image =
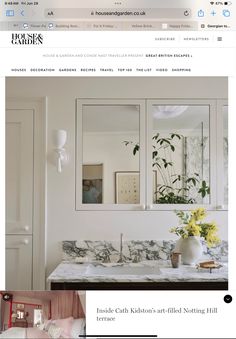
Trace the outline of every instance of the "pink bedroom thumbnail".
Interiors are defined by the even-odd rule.
[[[81,291],[31,291],[2,291],[0,294],[0,338],[77,338],[85,336],[85,292]]]

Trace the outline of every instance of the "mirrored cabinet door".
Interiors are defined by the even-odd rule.
[[[145,100],[127,100],[87,99],[77,100],[76,124],[77,128],[76,139],[76,209],[91,210],[138,210],[142,209],[145,203],[145,156],[144,152],[145,144]]]
[[[76,210],[167,210],[182,209],[188,210],[201,205],[210,210],[227,210],[228,198],[228,112],[227,100],[220,100],[194,99],[195,100],[170,99],[152,100],[148,99],[138,100],[78,99],[76,115]]]
[[[216,204],[216,131],[215,127],[216,123],[216,107],[215,102],[203,100],[153,100],[148,102],[148,156],[147,185],[150,209],[186,209],[193,208],[188,205],[206,205],[207,208],[213,208]]]
[[[223,174],[224,179],[223,182],[223,204],[224,206],[222,207],[226,209],[228,205],[228,106],[225,102],[222,109],[223,121],[222,127],[223,125]]]
[[[217,210],[228,210],[228,104],[227,100],[219,100],[217,106],[217,124],[218,128],[217,129],[217,164],[218,162],[217,171]]]

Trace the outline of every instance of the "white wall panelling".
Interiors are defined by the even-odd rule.
[[[32,202],[33,186],[33,132],[34,114],[33,110],[16,110],[7,110],[6,113],[6,188],[6,234],[32,234],[33,200]]]
[[[18,152],[15,149],[15,154],[22,152],[22,156],[18,158],[15,163],[9,162],[9,166],[13,172],[20,165],[19,178],[19,185],[14,185],[18,188],[18,192],[12,192],[12,195],[19,196],[20,207],[19,214],[20,215],[19,222],[13,228],[12,224],[6,228],[7,238],[6,242],[7,252],[7,257],[6,261],[8,265],[6,276],[7,283],[5,288],[12,289],[45,289],[45,232],[46,220],[45,216],[46,204],[46,145],[46,99],[36,99],[34,95],[30,99],[25,97],[17,98],[10,95],[6,103],[7,119],[8,124],[13,119],[15,128],[17,120],[21,121],[22,127],[19,136],[20,145]],[[10,134],[10,130],[7,131],[7,152],[11,151],[9,147],[16,138],[16,135]],[[14,270],[19,272],[19,277],[16,276],[14,281]],[[15,206],[9,200],[9,209]],[[30,233],[30,237],[25,236]],[[22,265],[18,267],[14,265]]]
[[[32,290],[32,236],[20,235],[7,235],[6,238],[6,288],[9,290]]]

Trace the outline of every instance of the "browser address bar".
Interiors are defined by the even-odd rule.
[[[92,19],[92,20],[101,18],[102,19],[122,19],[127,18],[132,19],[162,19],[166,18],[171,19],[186,19],[191,17],[191,10],[188,8],[171,8],[149,9],[139,9],[135,8],[127,9],[109,9],[103,8],[99,9],[69,8],[49,8],[44,10],[44,14],[46,18],[63,19]]]

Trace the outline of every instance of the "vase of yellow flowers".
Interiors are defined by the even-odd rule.
[[[174,233],[180,237],[176,244],[175,251],[181,252],[182,262],[189,265],[194,264],[201,258],[203,251],[201,240],[202,237],[205,240],[208,247],[212,247],[220,242],[220,240],[217,234],[218,229],[215,222],[204,222],[206,215],[206,210],[203,208],[199,208],[189,212],[179,211],[174,211],[179,218],[180,224],[176,227],[171,228],[170,232]]]

